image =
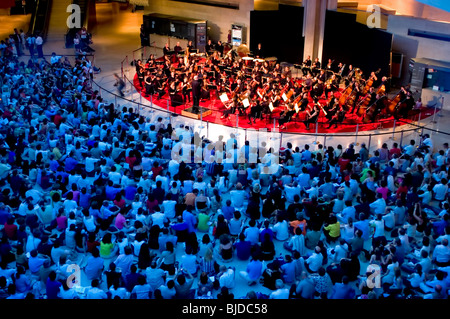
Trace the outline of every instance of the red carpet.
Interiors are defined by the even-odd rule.
[[[236,113],[221,120],[222,113],[225,108],[221,100],[216,95],[216,91],[210,90],[210,100],[200,100],[200,106],[211,110],[213,114],[203,117],[203,121],[233,127],[237,125],[241,128],[251,128],[256,130],[264,128],[270,131],[274,130],[274,121],[276,130],[289,133],[315,133],[316,129],[314,125],[310,125],[310,130],[307,130],[303,122],[304,116],[299,113],[295,115],[293,120],[287,124],[284,129],[280,129],[278,125],[278,120],[282,107],[275,108],[270,118],[258,119],[255,124],[249,124],[247,116],[239,116],[238,121]],[[348,133],[353,132],[372,131],[378,129],[392,128],[394,125],[394,120],[393,116],[386,114],[379,122],[365,124],[361,122],[361,118],[354,114],[347,114],[344,121],[335,128],[328,129],[328,120],[321,111],[318,122],[317,133]],[[169,101],[170,111],[180,115],[182,110],[192,107],[192,102],[175,107],[170,106],[169,95],[167,92],[161,99],[158,99],[158,94],[154,94],[152,98],[143,93],[136,74],[133,83],[137,91],[141,93],[143,97],[152,102],[154,106],[158,106],[167,111],[168,100]],[[434,114],[434,109],[424,108],[415,111],[408,119],[404,119],[395,123],[396,127],[418,120],[420,113],[420,118],[424,119]],[[325,106],[326,100],[320,101]]]

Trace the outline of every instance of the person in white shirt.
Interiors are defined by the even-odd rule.
[[[300,196],[300,192],[301,190],[297,182],[293,182],[292,184],[285,185],[284,188],[286,199],[288,203],[293,203],[295,195],[296,195]]]
[[[307,258],[308,259],[304,260],[305,267],[310,273],[314,273],[318,271],[322,265],[323,260],[323,256],[321,252],[321,248],[318,246],[316,246],[314,251],[312,255]]]
[[[284,282],[280,279],[277,279],[275,283],[276,290],[271,293],[269,297],[269,299],[289,299],[289,289],[285,287],[285,286]]]
[[[386,202],[382,196],[382,194],[381,193],[377,193],[377,199],[369,205],[372,213],[376,215],[381,214],[381,215],[384,214],[386,207]]]
[[[244,207],[244,203],[247,196],[247,194],[243,188],[241,183],[237,183],[236,185],[236,189],[231,191],[230,190],[230,195],[232,202],[232,206],[236,208],[234,209],[239,209]]]
[[[165,217],[169,219],[173,219],[175,216],[175,206],[177,203],[176,201],[171,199],[171,195],[169,193],[166,198],[167,199],[162,202],[162,212],[163,212]]]
[[[447,179],[443,178],[442,178],[440,182],[433,187],[434,199],[436,199],[438,201],[444,201],[446,198],[448,190],[448,186],[447,183],[448,183]]]
[[[289,237],[289,225],[287,221],[285,220],[279,220],[277,216],[277,221],[273,227],[271,228],[275,235],[275,238],[280,241],[284,241],[288,239]]]

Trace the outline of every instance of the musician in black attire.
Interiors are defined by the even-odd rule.
[[[163,52],[164,56],[168,55],[171,51],[168,43],[166,43],[163,49]]]
[[[319,58],[316,58],[314,62],[312,64],[312,69],[311,71],[313,76],[318,76],[316,75],[320,72],[321,66],[321,62],[320,64]]]
[[[149,71],[147,71],[145,78],[145,94],[148,95],[153,95],[155,92],[155,75],[153,74]]]
[[[211,55],[213,53],[215,45],[211,43],[213,42],[211,40],[210,38],[205,46],[205,52],[207,56]]]
[[[316,85],[315,83],[310,93],[311,97],[314,101],[315,102],[317,102],[324,91],[324,84],[321,80],[317,80]]]
[[[335,127],[336,129],[339,122],[340,123],[344,120],[345,116],[345,110],[341,107],[339,107],[339,108],[335,114],[331,117],[328,128],[329,130],[334,123]]]
[[[309,73],[311,72],[311,68],[312,62],[310,56],[308,56],[304,62],[303,60],[302,66],[302,70],[303,76],[305,76]]]
[[[164,96],[165,92],[165,81],[159,76],[157,76],[155,81],[154,82],[154,87],[156,91],[158,94],[158,98],[160,99]]]
[[[292,120],[293,115],[296,113],[294,106],[291,104],[289,104],[288,109],[284,111],[283,112],[280,117],[279,120],[279,126],[280,128],[284,128],[286,123]]]
[[[325,91],[325,96],[327,99],[330,92],[332,93],[338,90],[339,86],[336,73],[335,75],[334,73],[327,81],[324,91]]]
[[[174,48],[174,50],[175,54],[179,54],[182,50],[182,48],[179,41],[178,43],[177,41],[177,43]]]
[[[325,117],[329,120],[331,120],[333,116],[337,113],[340,108],[340,106],[337,98],[334,97],[324,108],[325,109],[327,113]]]
[[[395,116],[397,120],[399,116],[403,118],[407,118],[408,116],[409,111],[413,109],[415,104],[415,101],[412,95],[411,91],[407,91],[406,96],[399,104],[397,107],[397,111],[395,115]]]
[[[385,99],[388,97],[385,95],[381,95],[383,96],[378,95],[378,98],[376,102],[375,103],[374,108],[375,108],[373,113],[372,114],[371,122],[374,123],[376,120],[379,113],[386,107],[385,103]]]
[[[169,94],[170,98],[171,106],[175,107],[180,105],[183,103],[183,99],[181,95],[178,90],[178,86],[179,82],[175,80],[173,81],[171,81],[169,87]]]
[[[323,81],[321,82],[325,82],[327,79],[327,75],[325,70],[320,70],[319,72],[319,76],[318,74],[317,79]]]
[[[254,57],[256,58],[261,59],[265,56],[263,56],[263,52],[261,43],[258,43],[256,50],[255,48]]]
[[[235,113],[236,112],[236,108],[238,104],[238,97],[236,94],[228,104],[225,104],[226,108],[224,111],[222,117],[221,115],[221,119],[228,117],[230,115]]]
[[[310,123],[316,123],[317,120],[319,116],[320,110],[317,104],[315,102],[313,110],[307,114],[307,118],[304,122],[307,130],[311,129],[310,128]]]
[[[303,93],[302,100],[301,98],[299,107],[300,111],[305,111],[308,105],[309,101],[308,97],[308,93]]]
[[[198,75],[195,75],[192,81],[192,85],[191,83],[192,89],[193,105],[192,109],[194,114],[199,112],[199,105],[201,94],[201,88],[202,82],[198,79]]]
[[[252,103],[252,105],[249,114],[248,113],[249,124],[252,124],[252,119],[254,124],[255,123],[257,118],[261,119],[262,117],[262,108],[261,103],[259,99],[258,100],[257,98],[256,103]]]
[[[191,40],[188,42],[187,49],[187,51],[190,53],[192,53],[196,50],[194,45],[193,44]]]
[[[216,51],[218,51],[219,52],[221,57],[223,56],[224,51],[224,47],[221,41],[219,40],[215,47]]]
[[[358,101],[361,96],[363,88],[361,86],[360,82],[357,80],[355,80],[352,84],[353,91],[352,91],[355,96],[354,101],[353,99],[353,104],[351,112],[352,113],[354,112],[358,104]]]

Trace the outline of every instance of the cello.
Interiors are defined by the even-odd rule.
[[[348,97],[352,92],[353,91],[351,87],[351,82],[343,91],[339,99],[339,103],[340,105],[344,105],[346,102]]]
[[[398,104],[399,104],[401,98],[401,94],[403,90],[403,86],[401,89],[390,102],[389,106],[388,104],[387,112],[390,114],[394,114]]]
[[[381,68],[374,72],[373,72],[367,81],[362,93],[364,95],[368,92],[370,88],[373,84],[373,82],[377,79],[376,75],[381,71]]]

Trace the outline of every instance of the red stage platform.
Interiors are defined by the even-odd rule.
[[[200,101],[200,107],[208,109],[210,111],[202,117],[202,121],[233,127],[237,125],[241,128],[250,128],[258,130],[264,128],[272,132],[275,123],[275,129],[281,132],[292,133],[313,133],[317,131],[319,133],[345,133],[369,131],[392,128],[394,125],[394,117],[388,114],[383,115],[380,120],[374,123],[363,123],[362,118],[354,114],[347,114],[344,121],[335,128],[328,129],[328,120],[321,111],[318,121],[318,127],[311,125],[308,131],[303,122],[305,116],[299,113],[294,116],[293,120],[287,123],[283,129],[279,128],[278,123],[278,119],[282,110],[282,107],[275,108],[270,115],[258,120],[253,124],[249,124],[247,116],[240,116],[237,120],[237,112],[225,118],[221,118],[225,106],[217,95],[215,91],[211,89],[210,94],[210,99]],[[163,110],[167,110],[168,102],[170,111],[179,115],[186,116],[192,106],[192,102],[174,107],[170,106],[169,95],[167,92],[160,100],[157,93],[152,96],[148,96],[143,92],[136,75],[133,80],[136,90],[146,99],[153,102],[153,106],[159,106]],[[420,115],[421,120],[433,115],[435,110],[423,107],[420,109],[411,111],[409,117],[395,123],[396,127],[418,120]],[[326,104],[327,100],[318,100],[322,105]],[[187,116],[193,118],[198,116]],[[312,99],[309,104],[313,104]]]

